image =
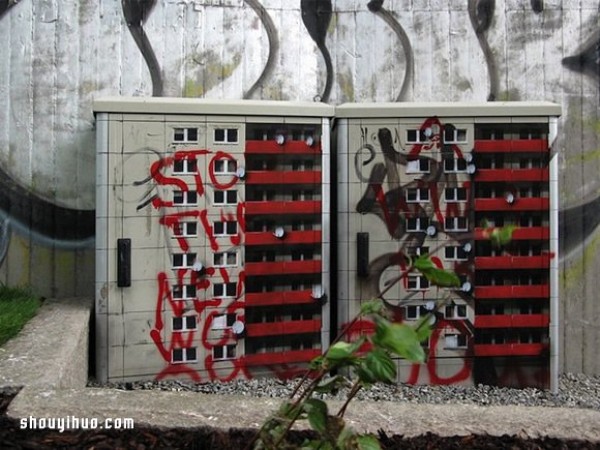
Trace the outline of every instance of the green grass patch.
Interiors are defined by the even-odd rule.
[[[36,313],[42,301],[27,290],[20,288],[13,288],[0,284],[0,346],[16,335],[23,327]]]

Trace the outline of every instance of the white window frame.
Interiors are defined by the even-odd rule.
[[[181,364],[189,362],[197,362],[198,353],[197,351],[197,347],[188,347],[182,348],[172,349],[171,354],[171,362],[174,364]],[[181,360],[175,360],[175,351],[180,350],[182,351],[181,357],[182,356]],[[194,354],[193,357],[189,354],[193,350]]]
[[[173,138],[172,143],[194,143],[198,142],[199,132],[198,127],[173,127]],[[196,139],[189,139],[189,130],[196,130]],[[176,139],[176,135],[179,131],[183,133],[183,139]]]
[[[446,333],[444,337],[444,349],[466,349],[468,346],[468,340],[466,335],[458,333]],[[464,339],[464,344],[460,344],[460,340]]]
[[[197,299],[197,288],[193,285],[185,284],[183,285],[174,285],[172,289],[172,297],[175,301]],[[176,296],[176,290],[181,287],[181,296]]]
[[[237,160],[233,159],[225,158],[221,158],[214,161],[214,173],[217,175],[235,175],[237,171]],[[223,163],[223,169],[219,168],[220,163]],[[230,164],[233,164],[233,169],[230,168]]]
[[[420,128],[410,128],[412,129],[407,129],[405,130],[406,142],[408,144],[418,144],[425,143],[429,140],[425,134],[425,130],[421,130]],[[416,139],[411,140],[410,133],[415,133],[416,137]]]
[[[238,267],[238,251],[226,251],[224,252],[218,252],[213,254],[213,266],[217,268],[226,267]],[[230,264],[228,261],[230,256],[234,256],[235,262]],[[217,258],[222,258],[222,263],[218,262]]]
[[[426,231],[430,224],[430,220],[429,217],[416,217],[414,218],[406,219],[406,224],[405,222],[407,232],[426,232]],[[417,227],[415,228],[410,228],[409,225],[411,219],[416,219],[417,221]]]
[[[444,310],[444,317],[447,319],[466,319],[468,316],[468,309],[466,304],[454,304],[452,305],[447,305]],[[460,309],[464,309],[464,315],[458,313]],[[451,314],[447,314],[449,310],[451,310]]]
[[[444,143],[449,144],[463,144],[468,143],[468,130],[465,128],[455,128],[451,130],[445,130],[443,132],[443,139]],[[453,133],[453,138],[448,140],[446,138],[446,134],[448,131],[452,131]],[[464,140],[460,140],[458,135],[462,133],[464,133]]]
[[[448,203],[463,203],[467,202],[468,195],[467,188],[463,187],[446,187],[444,190],[444,201]],[[465,194],[464,199],[459,199],[458,191],[464,191]]]
[[[237,294],[237,282],[231,282],[227,283],[213,283],[213,296],[217,298],[235,298]],[[227,293],[228,287],[232,287],[230,286],[234,286],[234,291],[233,295]]]
[[[467,173],[468,164],[466,160],[462,158],[456,158],[452,157],[454,158],[444,158],[443,161],[443,168],[445,173]],[[465,166],[463,170],[458,168],[459,161],[463,161]],[[452,167],[448,167],[447,163],[448,161],[452,161]]]
[[[176,253],[172,254],[172,268],[175,269],[187,269],[192,267],[194,263],[197,256],[197,254],[195,253]],[[182,257],[182,264],[180,265],[176,265],[174,260],[176,255],[181,255]]]
[[[420,158],[415,160],[407,162],[406,169],[406,174],[424,174],[430,172],[430,160],[425,158]],[[421,163],[425,163],[427,167],[422,169]]]
[[[405,319],[408,320],[416,320],[420,318],[420,306],[416,305],[407,305],[405,311]],[[414,315],[412,314],[409,315],[409,308],[414,308]]]
[[[215,128],[213,131],[213,142],[216,144],[237,144],[239,141],[239,135],[240,131],[239,128],[233,127],[227,128]],[[216,135],[218,131],[223,131],[224,135],[224,140],[217,139]],[[231,137],[230,134],[233,131],[235,131],[235,138]]]
[[[405,196],[407,203],[415,203],[430,202],[430,192],[429,188],[409,188],[405,190]],[[415,193],[414,199],[409,199],[409,193]]]
[[[198,225],[197,221],[185,221],[177,223],[173,226],[173,238],[186,237],[198,237]],[[190,231],[190,228],[193,228],[192,225],[196,227],[194,232]],[[178,234],[178,228],[181,233]]]
[[[198,205],[198,195],[197,191],[187,191],[173,190],[173,205],[184,206],[188,205],[190,206],[194,206]],[[190,201],[191,194],[194,194],[195,197],[195,201]],[[181,193],[181,201],[179,201],[177,195]]]
[[[238,223],[235,221],[215,221],[213,224],[213,233],[215,237],[219,237],[236,236],[239,232],[238,227]],[[234,223],[236,231],[233,233],[229,233],[227,224],[229,223]],[[223,228],[223,232],[221,233],[216,232],[217,224],[222,224]]]
[[[444,247],[444,259],[447,261],[466,261],[469,259],[467,253],[463,250],[462,246],[456,246],[450,245]],[[452,250],[453,254],[449,256],[448,254],[448,250]],[[460,257],[461,250],[464,255],[464,257]]]
[[[213,205],[236,205],[238,198],[237,194],[237,190],[214,190],[213,195]],[[217,201],[217,194],[222,192],[223,196],[223,201]],[[228,197],[233,197],[233,201],[229,201],[232,200]]]
[[[231,328],[233,324],[237,319],[237,315],[234,313],[225,313],[221,314],[214,315],[212,320],[211,329],[214,330],[223,330]]]
[[[468,231],[469,227],[468,219],[466,217],[460,216],[455,216],[451,217],[446,217],[444,221],[444,227],[445,231],[455,232],[459,232]],[[465,220],[465,226],[464,228],[458,227],[460,218]],[[448,222],[451,218],[452,220],[452,226],[448,228]]]
[[[198,171],[198,161],[194,158],[186,158],[182,159],[176,160],[173,162],[173,166],[172,173],[175,174],[196,174]],[[176,170],[176,163],[178,163],[181,162],[183,166],[181,170]],[[195,169],[194,167],[189,167],[195,165]],[[189,164],[192,163],[194,164]]]
[[[184,332],[188,331],[197,330],[197,321],[198,315],[186,315],[188,316],[172,317],[172,332]],[[177,327],[175,322],[177,319],[181,319],[181,327]],[[189,319],[193,319],[193,326],[189,327]]]
[[[213,349],[213,360],[216,361],[235,359],[237,351],[237,345],[235,344],[227,344],[229,345],[214,346]],[[215,353],[215,349],[216,349],[221,347],[223,356],[218,358],[216,357]]]
[[[408,274],[407,279],[407,291],[421,291],[429,289],[430,284],[426,277],[422,275],[418,274]],[[415,287],[410,287],[411,283],[415,285]],[[411,282],[414,280],[414,283]]]

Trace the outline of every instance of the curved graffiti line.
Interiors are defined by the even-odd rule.
[[[13,7],[21,1],[19,0],[0,0],[0,19],[2,19],[9,9]]]
[[[0,267],[6,257],[8,250],[8,245],[10,238],[10,220],[8,217],[0,218]]]
[[[544,8],[544,4],[543,0],[531,0],[531,5],[532,9],[535,13],[539,13],[543,12]]]
[[[576,72],[585,74],[594,78],[600,81],[600,32],[595,32],[579,49],[578,53],[573,56],[566,57],[562,60],[562,64],[569,69]]]
[[[265,79],[269,76],[273,69],[275,64],[275,60],[279,50],[278,35],[274,22],[264,7],[256,0],[244,0],[257,14],[266,31],[269,43],[269,54],[264,68],[260,76],[248,91],[244,94],[243,98],[248,99],[252,97],[257,89],[263,86]]]
[[[330,53],[326,46],[326,38],[327,32],[332,16],[332,5],[331,0],[301,0],[301,7],[302,19],[306,29],[320,51],[325,61],[327,77],[325,86],[322,94],[316,98],[323,102],[328,102],[333,82],[333,67]]]
[[[372,0],[367,4],[368,9],[384,20],[395,33],[402,46],[405,57],[406,65],[405,76],[399,94],[394,101],[398,102],[406,100],[406,96],[409,86],[414,74],[414,57],[412,47],[408,36],[403,28],[390,12],[383,7],[383,0]]]
[[[122,0],[122,8],[127,24],[129,30],[145,60],[149,70],[152,82],[153,90],[153,96],[158,97],[163,95],[163,82],[161,74],[161,69],[152,46],[143,28],[143,24],[147,19],[156,4],[156,0],[148,0],[144,2],[137,0]]]
[[[489,44],[486,38],[485,34],[491,25],[495,7],[495,0],[469,0],[468,7],[468,11],[472,26],[475,32],[480,46],[484,54],[488,71],[490,89],[488,97],[488,101],[493,101],[497,99],[499,90],[499,82],[498,73],[494,56]]]
[[[581,233],[575,232],[560,232],[561,256],[565,257],[578,246],[583,244],[588,237],[590,237],[600,224],[600,195],[594,199],[584,204],[559,211],[559,222],[561,230],[581,230]]]

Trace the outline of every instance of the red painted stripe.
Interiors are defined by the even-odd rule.
[[[549,150],[547,139],[518,139],[516,140],[475,140],[474,147],[474,151],[480,153],[499,153],[512,152],[516,153],[523,152],[548,152]]]
[[[313,303],[316,301],[311,297],[312,292],[309,290],[303,290],[299,291],[286,291],[250,293],[245,294],[245,307],[260,306],[272,306],[286,304],[284,305]]]
[[[245,147],[245,153],[248,154],[321,154],[321,147],[319,143],[310,148],[304,141],[287,141],[282,145],[277,144],[274,140],[247,140]]]
[[[516,198],[512,204],[508,203],[504,197],[498,198],[479,198],[474,200],[474,207],[476,211],[530,211],[549,210],[549,198],[545,197],[533,198]]]
[[[250,201],[246,202],[246,215],[269,214],[314,214],[321,213],[321,201],[313,201],[305,200],[303,201]]]
[[[515,315],[477,315],[475,318],[475,328],[544,328],[548,327],[550,322],[548,314],[517,314]]]
[[[318,171],[248,171],[247,177],[245,181],[247,185],[260,184],[320,184],[322,172]]]
[[[550,233],[549,227],[519,227],[513,231],[512,240],[544,240],[549,239]],[[476,240],[488,240],[493,229],[475,228],[474,232]]]
[[[260,323],[246,324],[247,337],[256,337],[282,335],[310,333],[316,333],[321,331],[321,320],[300,320],[298,321],[290,321],[266,323]]]
[[[304,261],[286,261],[264,262],[250,262],[245,264],[245,276],[268,275],[276,275],[280,274],[284,275],[293,274],[297,274],[320,273],[322,264],[320,260],[308,260]]]
[[[478,344],[474,346],[474,353],[476,357],[481,356],[534,356],[539,355],[547,349],[547,344],[520,344],[510,343],[508,344]]]
[[[549,285],[545,284],[541,285],[530,285],[486,286],[476,286],[474,290],[474,297],[477,299],[490,299],[513,298],[545,298],[549,296]]]
[[[307,350],[300,350],[280,352],[261,353],[257,354],[246,355],[242,358],[242,362],[249,366],[262,365],[268,365],[292,363],[309,362],[316,357],[321,355],[321,349],[309,349]]]
[[[539,168],[535,169],[478,169],[474,176],[475,182],[507,182],[528,181],[547,182],[549,178],[549,171],[545,168]]]
[[[320,230],[312,230],[310,231],[290,231],[286,233],[283,239],[279,239],[274,236],[272,232],[248,232],[245,236],[245,246],[262,245],[307,244],[320,243],[322,238],[322,234]]]
[[[474,260],[476,270],[485,269],[489,269],[493,270],[498,269],[540,269],[549,268],[551,258],[549,254],[543,254],[545,255],[529,256],[507,256],[475,257]]]

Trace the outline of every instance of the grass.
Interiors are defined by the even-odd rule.
[[[16,335],[23,327],[36,313],[41,304],[41,300],[33,295],[30,291],[22,288],[13,288],[0,284],[0,346]]]

